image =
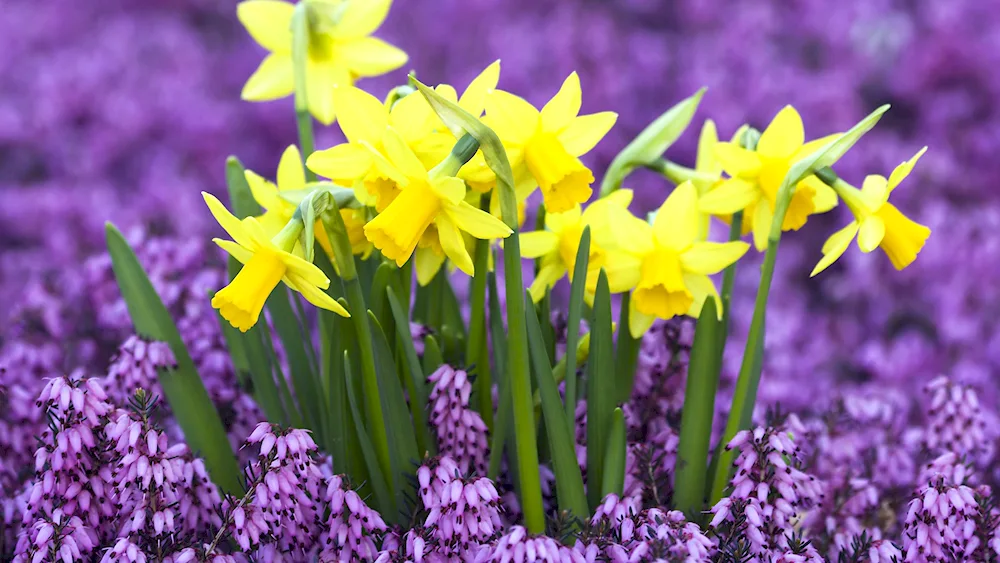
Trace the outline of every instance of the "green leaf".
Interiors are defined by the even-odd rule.
[[[275,330],[282,344],[294,388],[294,395],[308,428],[316,432],[320,427],[318,409],[318,378],[314,370],[307,346],[311,348],[311,343],[291,305],[289,291],[282,285],[278,285],[267,299],[267,306]]]
[[[618,402],[625,402],[630,399],[634,383],[635,373],[639,350],[641,346],[641,339],[633,338],[629,326],[630,305],[631,293],[625,293],[621,299],[620,318],[618,325],[621,329],[617,331],[617,339],[615,365],[617,370],[616,387],[618,391]]]
[[[186,442],[194,454],[204,458],[206,467],[215,483],[225,492],[237,494],[242,488],[241,472],[218,413],[207,393],[184,343],[168,311],[160,299],[130,246],[115,226],[107,222],[106,227],[106,239],[114,273],[137,334],[169,344],[178,365],[174,370],[158,370],[158,378],[166,398],[185,436]]]
[[[860,138],[874,127],[890,106],[886,104],[877,109],[842,135],[831,141],[813,153],[799,160],[790,167],[783,181],[783,185],[794,185],[824,167],[831,166],[845,154]]]
[[[494,480],[498,477],[506,443],[507,436],[513,432],[512,423],[513,414],[510,398],[509,377],[506,376],[507,341],[499,300],[496,276],[495,272],[490,272],[487,277],[490,332],[490,336],[496,365],[497,383],[499,392],[496,416],[492,435],[488,476]],[[512,463],[516,453],[512,447],[508,452]]]
[[[424,340],[424,351],[422,363],[424,373],[429,375],[435,371],[444,363],[440,347],[433,335],[427,335]]]
[[[588,482],[592,485],[588,488],[588,498],[592,509],[596,508],[602,500],[601,489],[603,482],[604,466],[603,462],[609,439],[609,432],[616,403],[614,352],[612,337],[612,329],[610,295],[607,275],[602,269],[598,281],[594,302],[590,336],[590,354],[587,366],[587,463]],[[626,326],[620,330],[627,330]]]
[[[412,338],[404,310],[396,298],[392,288],[387,288],[388,303],[395,320],[397,342],[397,347],[402,350],[405,361],[403,368],[405,382],[410,400],[410,409],[416,433],[418,451],[422,456],[425,452],[431,455],[436,455],[437,451],[436,443],[427,425],[428,392],[426,388],[426,377],[422,369]]]
[[[514,429],[520,487],[520,501],[526,529],[532,533],[543,533],[545,522],[538,465],[538,455],[532,401],[525,319],[525,306],[519,244],[517,203],[512,172],[505,150],[497,135],[476,117],[468,113],[456,103],[444,98],[411,75],[409,80],[426,98],[434,111],[458,138],[468,132],[479,144],[487,164],[496,176],[502,218],[513,233],[503,241],[508,331],[508,358],[507,367],[514,413]]]
[[[586,225],[581,235],[576,256],[568,306],[568,315],[566,341],[566,353],[564,357],[565,389],[565,406],[566,418],[570,425],[574,425],[576,407],[579,396],[577,392],[577,372],[576,351],[579,338],[579,330],[584,308],[584,301],[586,286],[586,279],[589,266],[590,242],[591,237],[590,227]]]
[[[260,215],[262,211],[260,206],[254,198],[245,177],[245,169],[239,160],[234,156],[229,156],[226,162],[226,179],[232,213],[239,219]]]
[[[386,418],[386,427],[388,440],[391,475],[387,476],[387,482],[395,497],[396,506],[401,511],[409,499],[416,499],[416,481],[413,477],[420,460],[413,424],[408,411],[408,407],[389,345],[378,321],[369,310],[369,319],[372,332],[377,375],[383,412]],[[394,515],[385,515],[394,522],[401,523],[402,514]]]
[[[585,520],[589,517],[586,493],[576,455],[574,433],[564,414],[562,405],[551,367],[551,361],[544,347],[543,337],[536,312],[530,308],[526,317],[528,340],[534,375],[541,397],[544,420],[551,452],[553,469],[555,476],[558,504],[560,511],[567,511],[575,517]]]
[[[476,240],[474,255],[474,275],[471,279],[469,290],[470,318],[468,338],[466,342],[466,364],[475,364],[476,371],[473,406],[480,414],[489,429],[493,427],[492,377],[490,367],[489,349],[487,345],[486,296],[487,277],[489,273],[489,257],[490,241]],[[484,194],[481,198],[481,207],[488,209],[489,196]]]
[[[690,517],[698,518],[704,506],[704,496],[706,476],[706,467],[715,411],[714,407],[721,367],[721,349],[718,345],[723,328],[718,316],[714,299],[707,299],[698,320],[693,344],[690,356],[678,450],[675,467],[674,507]]]
[[[360,448],[368,475],[367,484],[373,489],[379,513],[388,520],[395,521],[395,517],[399,515],[399,509],[394,495],[390,493],[383,474],[381,470],[379,461],[372,442],[368,435],[364,425],[364,419],[360,412],[356,395],[352,385],[348,384],[346,388],[348,401],[357,435],[357,442]],[[352,373],[348,355],[344,354],[344,373]]]
[[[602,197],[620,188],[624,180],[635,168],[643,166],[656,160],[676,141],[689,125],[706,90],[702,89],[669,109],[649,125],[615,157],[604,176],[601,188]]]
[[[395,333],[394,320],[386,299],[388,288],[398,281],[398,269],[393,263],[383,262],[376,270],[368,297],[370,309],[378,320],[381,326],[385,327],[386,334]]]
[[[602,484],[602,497],[612,493],[621,498],[623,492],[625,473],[626,451],[626,435],[622,408],[615,408],[612,417],[606,456],[604,460],[604,472]]]

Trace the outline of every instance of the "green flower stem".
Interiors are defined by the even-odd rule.
[[[514,232],[503,241],[508,329],[508,374],[514,422],[514,436],[520,482],[521,504],[526,530],[536,534],[544,532],[545,521],[541,490],[534,414],[528,358],[523,277],[522,273],[516,197],[512,186],[499,186],[502,219]]]
[[[676,185],[678,185],[686,181],[700,181],[708,183],[714,182],[718,180],[718,176],[707,174],[688,167],[683,166],[666,159],[661,158],[644,165],[648,169],[657,172],[663,177]]]
[[[469,335],[466,345],[466,362],[476,364],[475,394],[478,411],[489,429],[493,429],[492,380],[488,347],[486,343],[487,325],[485,312],[486,308],[486,284],[488,272],[490,240],[475,240],[474,263],[475,271],[470,283],[469,298],[471,309],[470,314]],[[480,201],[480,207],[486,211],[489,207],[489,195],[482,195]]]
[[[736,268],[739,261],[736,261],[724,270],[723,277],[721,297],[723,310],[723,315],[719,346],[720,350],[719,355],[721,359],[724,352],[726,340],[728,336],[729,323],[730,319],[730,306],[735,279]],[[740,240],[742,235],[743,211],[739,211],[732,215],[730,228],[729,241],[732,242]]]
[[[358,277],[351,246],[344,222],[334,199],[332,197],[330,207],[321,217],[334,253],[355,329],[360,354],[362,377],[362,383],[365,399],[365,416],[378,461],[384,475],[391,476],[388,439],[375,366],[372,337],[363,290]]]
[[[782,225],[794,192],[794,185],[783,184],[778,193],[761,274],[754,310],[743,359],[738,378],[731,408],[724,433],[721,439],[711,493],[711,504],[715,504],[722,497],[730,478],[734,452],[725,449],[725,445],[741,430],[749,427],[755,402],[761,374],[767,304],[782,232]]]
[[[309,38],[308,7],[307,2],[299,2],[295,7],[292,18],[292,48],[294,91],[294,101],[301,156],[304,162],[314,150],[314,141],[312,119],[308,106],[308,98],[306,86],[306,68],[309,50]],[[305,167],[306,181],[313,182],[317,179],[315,173]]]
[[[620,316],[617,330],[618,334],[615,361],[617,373],[618,393],[617,401],[623,403],[629,401],[634,384],[636,364],[641,343],[641,339],[633,338],[629,326],[629,312],[631,292],[623,294],[620,304]]]

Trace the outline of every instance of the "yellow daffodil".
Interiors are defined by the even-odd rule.
[[[351,87],[336,87],[333,92],[333,100],[340,113],[339,124],[348,142],[311,154],[306,165],[317,174],[330,178],[336,183],[353,187],[358,200],[382,212],[399,193],[399,186],[381,172],[372,155],[372,151],[385,155],[383,137],[387,128],[393,128],[428,170],[446,157],[456,139],[441,122],[422,95],[414,93],[399,99],[390,108],[373,96],[359,89]],[[499,75],[499,60],[485,69],[469,86],[459,100],[453,86],[441,85],[435,89],[445,97],[456,101],[465,109],[477,116],[482,113],[486,93],[495,88]]]
[[[522,258],[541,258],[540,269],[529,289],[532,300],[538,303],[544,296],[546,291],[565,275],[572,281],[576,257],[584,228],[591,225],[592,235],[589,252],[587,277],[596,287],[596,276],[605,264],[605,252],[595,234],[612,233],[614,215],[612,207],[624,211],[630,203],[633,195],[631,190],[621,189],[593,203],[581,212],[579,205],[564,213],[547,213],[545,217],[546,230],[521,233],[520,238]]]
[[[702,212],[718,215],[727,215],[744,210],[744,228],[752,231],[755,245],[760,250],[766,249],[778,192],[782,182],[790,167],[800,159],[814,152],[836,137],[830,136],[805,143],[802,120],[797,111],[789,105],[780,111],[761,135],[755,152],[744,148],[736,142],[717,143],[715,153],[722,167],[731,177],[704,195],[698,205]],[[813,175],[798,183],[782,224],[782,230],[796,230],[802,227],[810,214],[827,212],[837,204],[836,194]]]
[[[887,202],[891,192],[908,176],[919,159],[926,150],[925,146],[910,160],[902,163],[895,168],[888,179],[879,175],[866,176],[861,191],[843,182],[836,182],[835,189],[848,206],[855,218],[851,224],[832,235],[825,243],[822,249],[824,255],[810,275],[814,276],[826,269],[844,253],[857,235],[859,249],[867,254],[880,246],[897,270],[902,270],[914,261],[932,232],[929,228],[906,217],[893,205]]]
[[[321,122],[329,126],[335,119],[335,105],[331,95],[334,85],[352,85],[357,78],[376,76],[395,70],[406,63],[407,55],[399,49],[379,39],[369,36],[384,22],[392,0],[301,0],[308,2],[309,18],[308,58],[306,69],[307,102],[310,112]],[[244,86],[241,98],[251,101],[268,101],[291,95],[294,89],[291,26],[294,4],[277,0],[247,0],[237,5],[238,18],[256,42],[270,52]]]
[[[346,317],[350,314],[324,291],[329,285],[330,281],[317,266],[291,253],[301,226],[283,229],[272,238],[255,218],[249,217],[241,221],[234,216],[213,196],[203,192],[203,196],[214,217],[233,240],[212,239],[213,241],[244,265],[237,276],[227,286],[216,293],[211,303],[231,325],[245,332],[257,322],[266,300],[278,283],[283,281],[289,288],[302,294],[305,299],[314,305],[337,313]]]
[[[554,213],[564,212],[588,200],[592,192],[593,173],[577,158],[593,148],[615,123],[618,114],[605,112],[580,116],[581,94],[579,78],[574,71],[564,82],[558,93],[540,111],[523,99],[505,91],[495,90],[487,97],[485,122],[497,133],[507,150],[515,175],[530,181],[529,187],[533,189],[536,184],[541,187],[547,211]]]
[[[698,241],[698,192],[691,182],[685,182],[676,188],[657,211],[652,225],[633,217],[629,220],[616,220],[612,228],[618,231],[618,245],[604,247],[607,253],[606,268],[611,292],[632,291],[629,313],[629,329],[634,338],[638,338],[646,332],[656,318],[667,319],[680,315],[698,316],[705,301],[710,296],[716,299],[721,316],[721,301],[709,275],[717,273],[744,255],[750,245],[740,241],[720,243]]]
[[[387,160],[374,150],[370,151],[382,173],[394,181],[401,189],[399,195],[377,216],[365,225],[364,230],[367,237],[384,256],[402,266],[410,257],[429,228],[433,225],[437,232],[437,238],[444,253],[463,272],[473,276],[473,264],[462,237],[464,231],[479,239],[504,238],[513,232],[502,221],[464,201],[466,190],[465,181],[447,174],[458,172],[459,165],[452,171],[429,173],[413,151],[392,128],[386,130],[383,142]]]

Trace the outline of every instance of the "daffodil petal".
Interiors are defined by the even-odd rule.
[[[608,280],[610,293],[619,293],[633,289],[640,281],[642,260],[641,256],[622,251],[613,250],[605,253],[604,267]],[[591,286],[591,280],[588,275],[588,286]]]
[[[424,96],[418,93],[413,93],[400,99],[393,105],[389,115],[389,125],[411,144],[425,137],[431,133],[436,122],[436,117],[431,107]]]
[[[717,176],[721,173],[721,166],[715,154],[714,148],[718,143],[718,136],[716,126],[713,120],[709,119],[704,123],[699,136],[698,147],[696,159],[696,170],[702,173]]]
[[[253,197],[257,204],[267,210],[277,207],[279,204],[278,188],[273,184],[251,170],[245,170],[244,175]]]
[[[796,162],[814,153],[842,136],[842,133],[837,133],[828,135],[803,144],[796,152],[791,159],[791,162]]]
[[[888,181],[888,191],[891,192],[909,175],[917,162],[923,154],[927,151],[927,147],[925,146],[913,157],[909,160],[902,163],[895,168],[891,174]]]
[[[685,251],[698,237],[699,225],[698,197],[696,189],[691,182],[684,182],[675,189],[659,208],[652,226],[654,235],[659,244],[678,251]]]
[[[446,215],[439,215],[436,221],[438,235],[442,249],[449,259],[463,272],[470,276],[474,276],[474,266],[459,229]]]
[[[446,206],[445,211],[458,228],[479,239],[505,238],[513,232],[505,223],[493,215],[470,205],[462,200],[459,204]]]
[[[246,230],[240,220],[230,213],[220,201],[214,196],[206,192],[202,192],[203,198],[215,219],[220,225],[235,242],[253,252],[258,246],[251,235]]]
[[[890,191],[888,181],[884,176],[878,175],[867,175],[862,183],[861,196],[870,210],[876,210],[888,200]]]
[[[346,3],[346,8],[334,26],[332,32],[335,37],[342,40],[363,37],[369,35],[378,29],[385,20],[391,5],[391,0],[366,0],[362,1],[351,1]]]
[[[343,143],[321,151],[314,152],[308,158],[306,163],[309,168],[318,175],[337,180],[354,180],[362,177],[369,171],[373,164],[373,159],[369,150],[359,144]]]
[[[749,244],[741,241],[723,243],[709,242],[701,242],[694,244],[691,248],[680,255],[680,263],[685,272],[704,275],[715,274],[740,259],[749,250]]]
[[[533,259],[552,253],[557,249],[559,242],[559,237],[554,233],[547,231],[534,231],[519,233],[520,250],[522,258]]]
[[[537,303],[543,299],[547,290],[555,285],[556,282],[566,273],[566,269],[558,264],[552,263],[543,266],[539,271],[528,290],[533,303]]]
[[[377,172],[384,177],[390,179],[395,182],[401,187],[408,185],[410,181],[408,177],[399,170],[379,151],[374,146],[362,140],[359,144],[367,150]]]
[[[715,147],[714,152],[715,156],[718,160],[723,170],[731,176],[736,177],[752,178],[761,170],[761,162],[759,156],[752,151],[748,150],[733,143],[718,143]]]
[[[791,157],[801,148],[805,141],[803,124],[800,115],[791,105],[783,107],[761,135],[756,149],[759,154],[766,158],[787,159]]]
[[[386,128],[383,132],[382,141],[388,158],[395,168],[410,178],[427,178],[427,171],[422,163],[398,133],[394,130],[390,128]]]
[[[715,286],[711,279],[707,275],[684,274],[683,279],[685,285],[692,294],[693,300],[689,309],[686,315],[696,318],[700,317],[701,312],[705,302],[708,297],[712,297],[715,301],[717,314],[719,320],[723,319],[723,307],[721,299]]]
[[[360,77],[369,77],[381,75],[401,67],[407,62],[408,56],[404,51],[380,39],[373,37],[363,37],[344,42],[337,42],[334,48],[336,52],[336,60],[350,70],[351,74]]]
[[[213,242],[243,264],[249,261],[253,254],[251,251],[232,241],[216,238],[212,238]]]
[[[758,251],[762,251],[766,250],[772,222],[772,212],[767,202],[763,200],[759,200],[755,206],[753,217],[753,224],[752,228],[754,244]]]
[[[249,77],[241,92],[241,99],[248,101],[268,101],[283,98],[292,94],[294,90],[293,67],[290,55],[284,54],[271,54],[265,57],[253,74]]]
[[[276,177],[278,190],[282,191],[291,190],[298,190],[305,187],[305,173],[300,153],[298,149],[294,144],[286,148],[281,157],[277,170]]]
[[[313,116],[324,125],[331,125],[335,118],[335,109],[333,101],[333,90],[335,86],[341,85],[345,86],[353,83],[350,74],[343,68],[327,62],[317,62],[310,60],[307,65],[306,93],[308,106]]]
[[[814,193],[812,200],[814,209],[813,214],[825,213],[838,205],[839,200],[835,191],[815,176],[809,176],[798,185],[800,186],[805,185],[812,189]]]
[[[388,113],[383,103],[370,94],[358,88],[348,85],[338,85],[333,90],[332,95],[334,107],[339,116],[338,121],[340,127],[348,141],[355,142],[363,140],[373,144],[380,141],[389,121]]]
[[[570,155],[578,157],[590,151],[608,132],[616,122],[618,115],[614,112],[601,112],[576,117],[556,136]]]
[[[636,308],[636,299],[629,299],[629,329],[631,336],[635,339],[641,339],[644,334],[649,330],[655,320],[655,317],[641,312]]]
[[[842,256],[858,232],[859,226],[857,222],[853,222],[829,237],[822,247],[823,257],[811,272],[810,277],[815,276],[826,269]]]
[[[310,283],[306,280],[299,277],[293,273],[289,272],[284,281],[290,288],[302,294],[305,299],[316,307],[331,311],[343,317],[350,317],[350,313],[339,303],[323,290]]]
[[[290,53],[292,37],[291,28],[291,21],[294,10],[294,5],[290,3],[276,0],[248,0],[237,4],[237,17],[254,40],[268,51],[282,53]]]
[[[703,213],[719,215],[731,214],[745,209],[760,198],[760,193],[755,184],[739,178],[729,178],[702,196],[698,200],[698,210]]]
[[[540,119],[540,114],[533,106],[522,98],[502,90],[494,90],[486,97],[485,110],[489,124],[505,144],[523,145],[536,132]]]
[[[431,282],[438,272],[443,264],[446,258],[443,254],[439,254],[430,248],[419,248],[415,250],[414,261],[414,269],[416,270],[418,283],[421,287],[425,287]]]
[[[573,119],[578,115],[581,105],[582,95],[579,77],[574,70],[564,81],[559,91],[545,105],[541,111],[541,122],[543,130],[549,132],[558,132],[570,124]]]
[[[474,116],[479,117],[483,113],[489,92],[495,89],[499,80],[500,68],[500,61],[497,60],[484,69],[477,77],[472,80],[457,102],[461,107]]]
[[[431,185],[436,195],[453,205],[457,205],[461,203],[468,205],[464,200],[466,193],[466,185],[464,181],[455,177],[444,177],[431,180]]]
[[[864,219],[861,223],[858,235],[858,244],[862,252],[869,253],[879,246],[885,235],[885,225],[881,217],[874,215],[870,215]]]

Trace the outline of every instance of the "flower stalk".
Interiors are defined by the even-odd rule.
[[[292,20],[292,48],[294,91],[294,102],[301,155],[303,163],[314,150],[314,139],[312,117],[308,105],[308,97],[306,85],[307,68],[309,53],[309,35],[308,4],[304,0],[295,5]],[[316,174],[306,167],[305,172],[307,181],[311,182],[316,181]]]

